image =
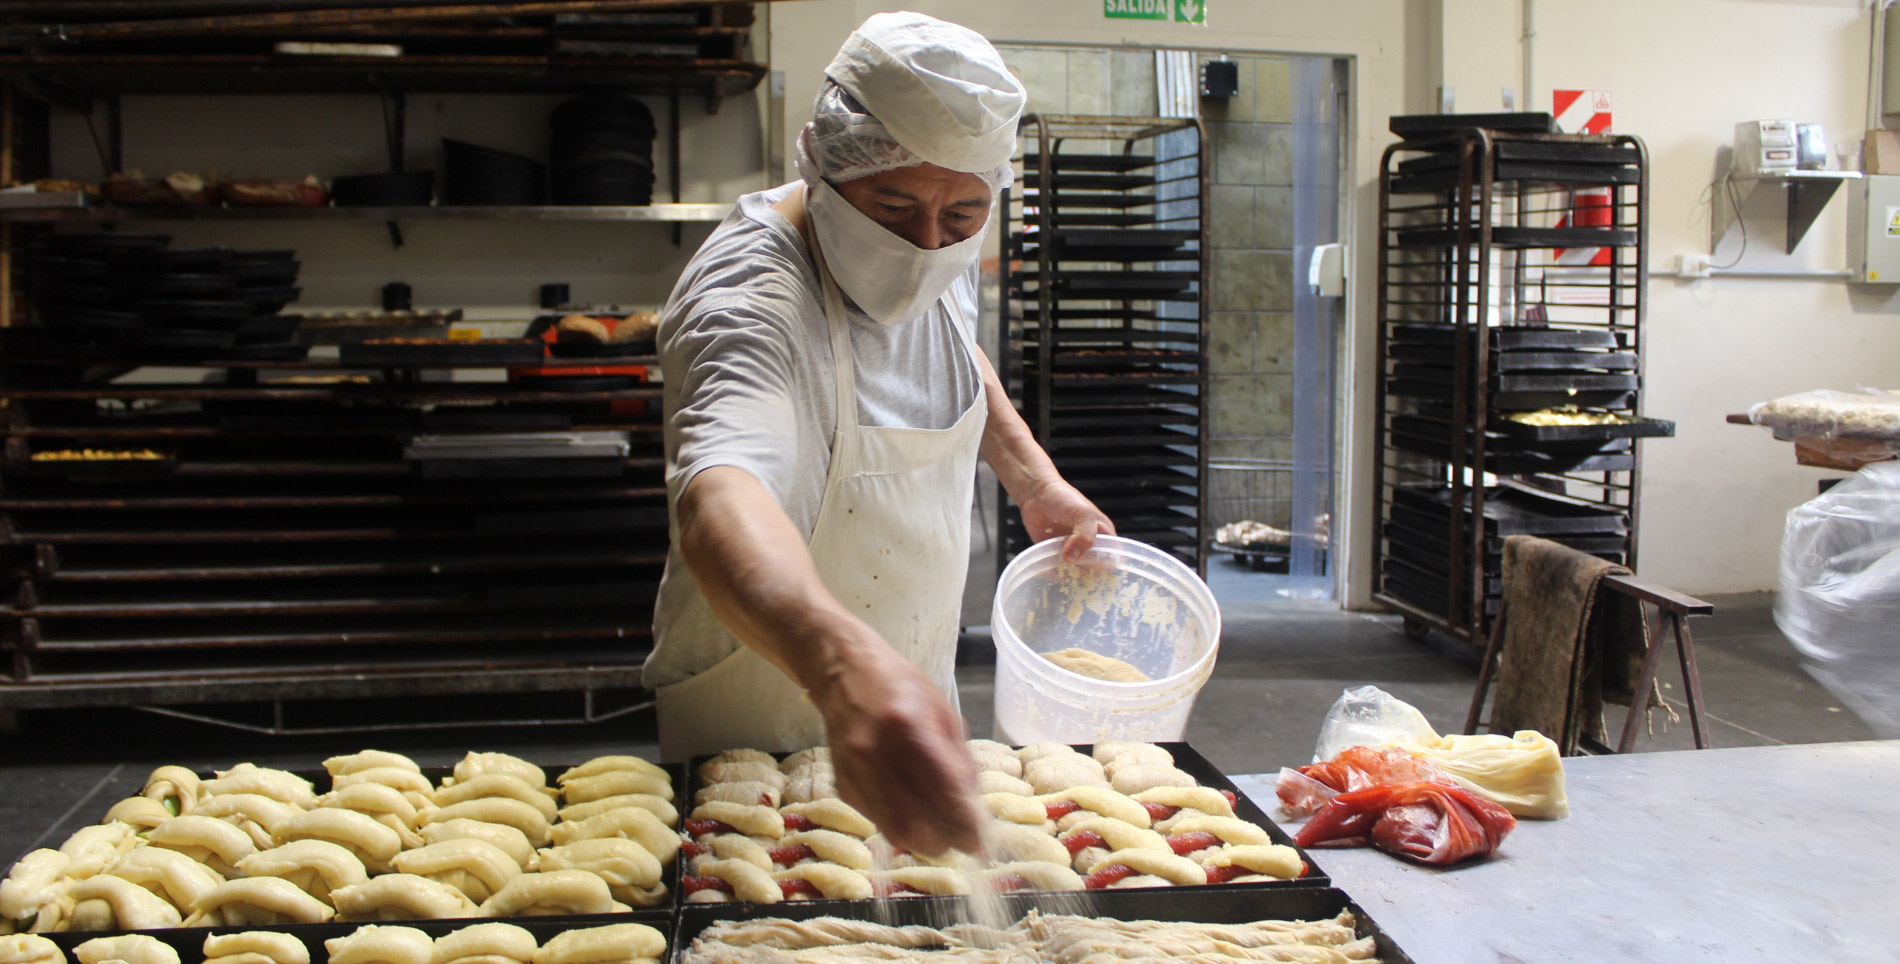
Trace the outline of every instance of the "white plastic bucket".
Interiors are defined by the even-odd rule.
[[[1145,543],[1102,535],[1089,554],[1073,566],[1060,561],[1061,539],[1041,542],[1019,555],[1002,573],[994,599],[991,628],[997,651],[995,690],[996,739],[1018,745],[1041,742],[1084,744],[1110,738],[1153,742],[1180,740],[1197,694],[1213,671],[1220,632],[1220,612],[1208,586],[1176,558]],[[1072,648],[1083,649],[1130,664],[1149,678],[1147,682],[1112,682],[1072,672],[1044,658],[1045,654]]]

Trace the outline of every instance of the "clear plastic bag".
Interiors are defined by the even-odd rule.
[[[1437,732],[1417,709],[1375,686],[1365,685],[1345,691],[1329,710],[1321,727],[1312,762],[1331,760],[1344,750],[1354,746],[1380,747],[1394,743],[1416,743],[1435,744],[1439,739]]]
[[[1807,670],[1883,737],[1900,738],[1900,633],[1895,627],[1900,624],[1900,461],[1872,464],[1789,514],[1781,552],[1780,585],[1775,608],[1776,622],[1800,652]]]
[[[1900,395],[1880,390],[1853,392],[1818,390],[1783,397],[1751,406],[1749,418],[1755,424],[1771,428],[1778,438],[1817,437],[1833,439],[1837,437],[1900,441]]]

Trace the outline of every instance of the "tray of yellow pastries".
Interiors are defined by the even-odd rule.
[[[98,823],[80,828],[57,847],[28,852],[0,882],[0,929],[38,933],[144,931],[178,928],[309,925],[389,921],[548,917],[602,921],[644,912],[664,917],[675,900],[669,878],[680,842],[673,800],[684,771],[624,755],[600,756],[573,767],[549,770],[507,754],[470,752],[452,768],[424,769],[397,752],[368,750],[328,758],[322,771],[294,772],[241,763],[206,775],[178,765],[155,768],[138,794],[108,805]]]
[[[61,932],[45,935],[22,934],[0,937],[0,958],[12,964],[369,964],[658,964],[666,960],[672,922],[670,913],[658,910],[611,921],[533,918],[512,921],[396,920],[371,923],[326,923],[295,927],[238,925],[220,929],[174,928],[135,932]]]
[[[104,448],[82,447],[42,449],[23,459],[10,460],[8,471],[16,476],[78,482],[122,482],[168,477],[177,471],[179,460],[171,454],[147,448]]]
[[[1204,757],[1184,743],[1152,744],[1109,740],[1092,746],[1041,744],[1017,748],[984,739],[969,742],[979,770],[979,791],[994,820],[985,828],[992,854],[982,861],[959,853],[936,859],[895,849],[863,815],[839,798],[827,748],[814,748],[780,757],[754,750],[732,750],[692,761],[689,795],[683,797],[679,897],[685,904],[831,902],[883,897],[947,896],[980,892],[1072,892],[1183,887],[1251,890],[1328,885],[1329,880],[1293,841]]]

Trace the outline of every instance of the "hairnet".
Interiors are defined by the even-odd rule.
[[[994,192],[1010,182],[1017,124],[1026,100],[1025,91],[987,40],[969,29],[917,13],[875,14],[849,36],[826,71],[829,80],[814,104],[814,116],[797,145],[801,174],[839,182],[925,162],[982,177]]]

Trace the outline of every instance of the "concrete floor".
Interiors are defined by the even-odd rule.
[[[153,766],[176,762],[203,772],[249,759],[261,765],[310,770],[328,755],[374,745],[404,750],[426,765],[448,765],[469,749],[509,751],[533,760],[564,764],[607,752],[655,753],[652,717],[643,712],[596,724],[382,731],[341,735],[267,736],[125,710],[77,710],[30,713],[0,751],[0,859],[9,863],[34,846],[55,846],[77,827],[97,821],[114,801],[137,790]],[[1435,637],[1420,643],[1405,636],[1393,616],[1341,612],[1326,605],[1287,602],[1274,592],[1275,580],[1217,560],[1209,578],[1223,604],[1223,646],[1215,676],[1199,698],[1186,739],[1226,773],[1269,772],[1308,761],[1323,714],[1344,688],[1374,682],[1419,708],[1443,732],[1459,729],[1476,675],[1476,655],[1460,644]],[[1768,594],[1712,597],[1717,613],[1692,623],[1715,747],[1864,740],[1876,735],[1800,669],[1792,648],[1773,626]],[[959,669],[963,705],[974,737],[990,735],[992,668],[979,662]],[[472,700],[452,709],[462,720],[494,713],[544,714],[550,707],[525,700],[503,707]],[[1692,745],[1686,717],[1639,744],[1639,751],[1681,749]],[[332,708],[329,723],[392,723],[402,717],[386,705],[339,720]],[[1671,694],[1681,690],[1670,669],[1663,676]]]

